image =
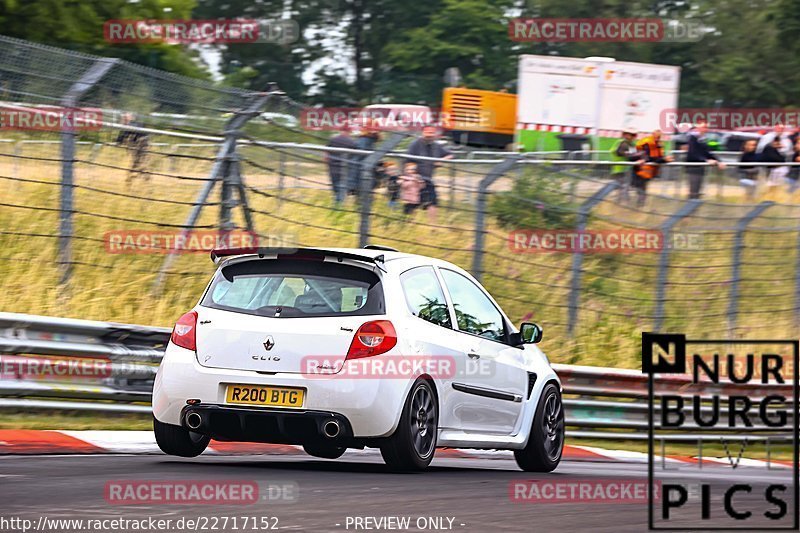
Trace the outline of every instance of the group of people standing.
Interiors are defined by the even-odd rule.
[[[651,135],[637,141],[637,131],[631,128],[622,132],[622,137],[611,149],[612,158],[617,161],[630,161],[636,165],[616,165],[612,167],[612,174],[620,183],[620,197],[627,201],[628,183],[637,193],[637,205],[641,206],[645,204],[648,183],[659,175],[661,164],[674,161],[673,156],[666,154],[661,140],[662,131],[654,130]],[[758,140],[749,140],[744,143],[738,166],[739,181],[744,186],[748,198],[754,198],[761,167],[757,163],[800,163],[800,130],[791,135],[786,132],[783,125],[777,125],[774,131],[764,135]],[[688,134],[685,149],[686,172],[689,186],[688,199],[701,199],[707,167],[726,169],[725,165],[709,146],[707,135],[708,125],[700,121]],[[772,165],[766,168],[767,184],[771,189],[785,182],[789,184],[789,192],[793,193],[800,184],[800,166],[788,166]]]
[[[359,190],[363,172],[366,170],[369,174],[372,189],[385,185],[390,208],[394,208],[401,204],[404,215],[409,215],[419,208],[427,211],[430,221],[435,224],[438,199],[436,187],[433,179],[436,167],[442,163],[424,158],[439,159],[449,159],[453,157],[450,151],[442,144],[438,142],[438,129],[434,126],[424,126],[421,137],[414,140],[408,147],[406,153],[411,157],[403,162],[402,169],[393,161],[388,159],[379,162],[369,169],[363,168],[366,155],[342,152],[332,152],[326,155],[335,203],[342,203],[348,195],[356,195]],[[367,150],[374,150],[380,138],[379,130],[368,126],[362,129],[359,135],[353,138],[350,126],[345,126],[328,143],[328,147]]]
[[[622,132],[622,139],[616,143],[611,152],[614,159],[635,162],[634,166],[617,165],[611,171],[620,182],[622,196],[627,197],[627,180],[637,192],[637,205],[641,207],[645,203],[648,183],[659,175],[662,164],[674,161],[674,156],[666,154],[662,141],[662,131],[657,129],[650,135],[637,141],[637,131],[632,128]],[[706,136],[708,124],[700,123],[689,133],[686,151],[686,163],[694,163],[687,166],[686,172],[688,177],[690,199],[697,199],[701,198],[706,170],[709,165],[724,170],[725,166],[709,147]]]
[[[777,124],[773,131],[764,135],[757,141],[755,139],[745,142],[740,160],[743,164],[739,167],[740,183],[745,187],[748,198],[754,198],[759,179],[760,169],[755,163],[774,163],[765,169],[767,186],[769,191],[773,191],[783,183],[787,183],[789,194],[793,193],[798,189],[800,177],[800,166],[783,166],[778,163],[800,163],[800,129],[791,134],[787,133],[783,124]]]

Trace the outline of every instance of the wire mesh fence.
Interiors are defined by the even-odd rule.
[[[537,321],[545,327],[545,348],[559,362],[635,366],[641,331],[681,331],[692,337],[791,338],[800,315],[800,209],[789,194],[770,187],[764,199],[750,200],[738,182],[735,164],[723,172],[708,169],[705,200],[687,201],[683,164],[667,165],[641,205],[625,180],[615,179],[608,163],[571,153],[524,154],[455,152],[452,160],[435,160],[436,207],[410,209],[397,181],[406,162],[427,160],[405,152],[412,136],[382,131],[373,151],[327,147],[328,135],[299,129],[291,122],[263,121],[262,112],[297,117],[303,108],[273,88],[262,93],[239,91],[115,61],[103,75],[80,85],[99,59],[0,37],[0,106],[64,105],[65,96],[81,88],[78,105],[103,109],[102,127],[87,132],[3,130],[0,141],[0,261],[4,271],[0,307],[8,311],[165,325],[196,302],[214,267],[202,251],[237,232],[256,233],[266,245],[356,247],[368,242],[452,261],[478,276],[514,322]],[[338,202],[331,185],[331,161],[342,161],[344,199]],[[177,238],[196,238],[198,242],[175,253]],[[134,133],[147,144],[124,142]]]

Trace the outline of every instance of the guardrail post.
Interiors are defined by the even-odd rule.
[[[568,308],[568,321],[567,328],[569,336],[574,337],[578,314],[578,308],[581,285],[583,254],[580,250],[576,250],[573,254],[572,267],[572,276]],[[599,203],[614,190],[619,187],[619,183],[615,181],[607,184],[596,192],[581,205],[578,210],[577,229],[578,234],[585,231],[588,220],[588,216],[592,208]]]
[[[484,250],[485,218],[488,190],[491,184],[515,166],[522,156],[516,153],[509,156],[501,162],[495,165],[485,177],[481,181],[477,192],[474,247],[473,254],[472,274],[476,279],[480,281],[482,277],[482,262]]]
[[[220,228],[224,234],[230,225],[230,212],[228,204],[232,201],[232,189],[239,186],[240,181],[243,190],[243,181],[241,177],[231,177],[232,161],[236,161],[238,166],[237,143],[243,127],[249,120],[259,115],[261,111],[276,92],[261,93],[244,109],[238,110],[225,126],[225,139],[219,149],[208,178],[198,195],[189,214],[182,228],[182,237],[186,237],[198,220],[202,210],[217,182],[220,181],[222,190],[221,197]],[[171,253],[166,256],[152,289],[154,293],[160,289],[167,271],[174,261],[177,254]],[[250,210],[243,204],[245,214]]]
[[[72,273],[71,256],[71,241],[73,233],[73,221],[72,217],[74,184],[73,179],[73,166],[75,158],[75,146],[77,133],[74,129],[64,129],[61,133],[61,160],[62,164],[61,185],[58,261],[61,271],[60,282],[62,286],[67,284]],[[101,58],[96,61],[70,88],[61,101],[62,108],[69,110],[76,107],[80,100],[119,60],[115,59]]]
[[[663,325],[664,317],[665,295],[666,280],[670,262],[672,229],[677,223],[691,214],[703,203],[699,200],[694,199],[688,201],[661,226],[660,230],[662,234],[662,249],[660,253],[657,283],[656,302],[654,332],[660,332]]]
[[[404,138],[404,136],[398,133],[393,133],[386,140],[379,145],[375,151],[355,164],[361,164],[359,176],[360,217],[359,236],[359,247],[362,248],[369,243],[369,234],[373,186],[374,177],[373,170],[376,164],[389,152],[399,145]]]
[[[738,299],[741,268],[741,257],[744,246],[744,236],[747,226],[756,218],[762,214],[765,210],[775,204],[771,201],[767,201],[759,204],[745,215],[736,225],[735,241],[733,250],[732,261],[732,275],[729,299],[728,315],[729,329],[731,334],[735,328],[738,312]]]

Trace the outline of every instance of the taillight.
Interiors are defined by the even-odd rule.
[[[392,349],[397,343],[397,337],[396,332],[391,322],[387,320],[378,320],[364,323],[355,334],[350,346],[346,359],[353,359],[373,356],[385,353]]]
[[[173,329],[171,337],[171,341],[176,345],[189,350],[196,351],[196,326],[198,314],[194,311],[190,311],[179,318]]]

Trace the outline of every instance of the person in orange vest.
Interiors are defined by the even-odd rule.
[[[650,136],[644,138],[637,143],[636,147],[641,156],[642,164],[634,167],[634,176],[632,185],[637,191],[637,206],[643,206],[646,200],[648,182],[658,176],[661,164],[673,161],[673,157],[665,154],[663,146],[660,140],[662,132],[658,129],[655,129]]]

